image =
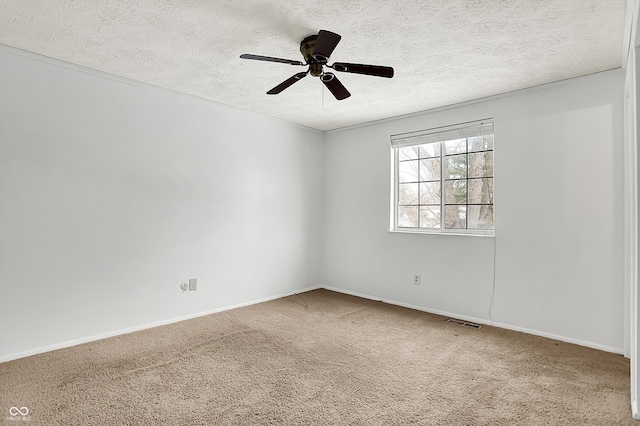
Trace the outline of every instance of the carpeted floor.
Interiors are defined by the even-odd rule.
[[[516,332],[486,326],[476,329],[445,322],[447,318],[323,290],[304,293],[308,308],[294,294],[289,297],[0,364],[0,420],[17,425],[21,414],[9,415],[10,407],[28,407],[30,425],[302,425],[631,425],[629,393],[629,361],[622,356]]]

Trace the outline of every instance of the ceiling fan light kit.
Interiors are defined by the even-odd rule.
[[[278,94],[309,74],[320,79],[334,96],[338,100],[342,100],[352,96],[333,73],[324,71],[325,66],[339,72],[343,72],[390,78],[395,74],[393,68],[385,66],[336,62],[331,65],[328,64],[329,59],[334,50],[341,39],[341,35],[325,30],[320,30],[317,35],[312,35],[303,39],[300,44],[300,50],[305,62],[293,60],[250,54],[242,54],[240,58],[288,64],[298,66],[308,66],[307,71],[298,73],[268,91],[267,94],[272,95]]]

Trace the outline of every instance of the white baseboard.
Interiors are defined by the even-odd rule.
[[[81,344],[116,336],[170,324],[199,317],[229,310],[273,300],[284,297],[284,293],[259,299],[196,313],[132,327],[80,338],[40,347],[21,352],[11,354],[0,357],[0,363],[30,356],[55,350],[75,346]],[[297,293],[302,293],[320,288],[320,285],[306,288],[293,290]]]
[[[325,286],[320,286],[325,289],[354,296],[377,301],[430,313],[442,316],[454,318],[481,324],[488,325],[552,339],[613,353],[624,355],[624,348],[613,347],[596,343],[554,334],[527,328],[497,322],[475,317],[457,314],[396,301],[373,296],[371,295]]]
[[[639,420],[640,420],[640,414],[638,411],[638,407],[637,400],[636,402],[635,400],[631,402],[632,416],[634,419]]]

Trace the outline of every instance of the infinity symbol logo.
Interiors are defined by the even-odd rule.
[[[28,415],[29,411],[30,410],[26,407],[16,408],[18,407],[11,407],[9,411],[10,415],[15,416],[20,415],[24,416]]]

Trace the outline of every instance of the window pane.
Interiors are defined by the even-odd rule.
[[[444,207],[445,215],[445,229],[466,229],[466,206],[459,206],[451,205]]]
[[[414,207],[398,207],[398,227],[403,227],[414,228],[418,227],[418,206]]]
[[[419,146],[419,150],[420,158],[424,158],[439,157],[440,153],[441,144],[438,142],[434,143],[426,144]]]
[[[456,134],[453,126],[441,132],[433,128],[434,133],[427,131],[400,140],[400,144],[418,143],[414,145],[395,148],[395,163],[397,180],[394,187],[394,196],[396,200],[396,229],[411,232],[431,230],[435,232],[460,229],[468,229],[477,233],[488,234],[482,230],[494,230],[494,175],[494,134],[463,137],[473,131],[461,125],[465,129]],[[430,143],[437,138],[443,138],[441,142]],[[492,126],[484,126],[483,131],[490,130]],[[391,146],[396,146],[394,138]]]
[[[441,205],[441,193],[440,182],[431,182],[427,183],[420,183],[420,204],[434,204]]]
[[[445,154],[448,155],[452,154],[465,153],[467,150],[467,144],[466,139],[458,139],[456,140],[444,141],[445,147]]]
[[[418,182],[418,168],[419,160],[414,161],[407,161],[398,163],[399,167],[399,182]]]
[[[410,147],[405,147],[399,148],[398,155],[399,161],[418,159],[418,154],[419,150],[418,146],[408,146]]]
[[[468,139],[469,143],[469,152],[476,151],[493,150],[494,144],[494,134],[488,134],[488,135],[473,137]]]
[[[450,181],[445,181],[444,189],[445,191],[445,204],[467,204],[467,180],[452,180]]]
[[[487,152],[469,153],[468,158],[469,167],[468,169],[469,177],[493,177],[493,152]]]
[[[411,183],[407,184],[399,184],[399,196],[398,201],[400,205],[415,205],[419,204],[418,202],[418,198],[419,183]]]
[[[461,155],[457,155],[445,158],[446,165],[445,170],[445,179],[459,179],[467,177],[467,157],[466,153]]]
[[[441,165],[440,158],[434,158],[432,159],[420,160],[420,181],[439,181],[441,177]]]
[[[494,229],[494,224],[493,205],[483,205],[481,206],[468,206],[468,229]]]
[[[436,228],[440,228],[440,206],[420,206],[420,228],[429,228],[433,229]]]
[[[481,178],[477,179],[472,179],[468,180],[468,204],[493,204],[493,178]]]

